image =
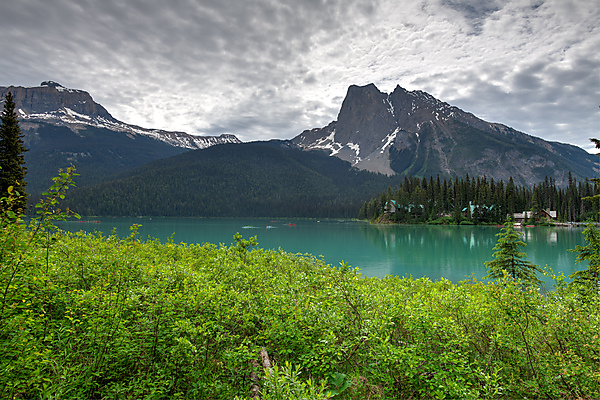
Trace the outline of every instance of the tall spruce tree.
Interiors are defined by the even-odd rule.
[[[590,196],[582,198],[585,200],[589,200],[593,202],[600,202],[600,194]],[[600,149],[600,140],[595,138],[591,138],[590,141],[594,143],[596,148],[596,149]],[[591,178],[590,181],[597,185],[600,185],[600,178]],[[600,156],[600,153],[598,153],[598,156]]]
[[[569,250],[573,252],[579,253],[576,259],[576,264],[585,261],[589,261],[588,268],[585,270],[575,272],[569,276],[576,282],[592,282],[600,288],[600,231],[591,221],[583,232],[588,245],[584,246],[577,245],[575,249]],[[600,202],[600,193],[595,195],[584,197],[583,200],[589,200],[593,202]],[[597,149],[600,149],[600,140],[595,138],[590,139],[595,145]],[[595,185],[600,185],[600,178],[592,178],[590,179]]]
[[[583,231],[587,245],[583,246],[577,245],[575,249],[569,251],[577,253],[576,264],[585,261],[589,262],[587,270],[584,270],[575,272],[568,276],[576,282],[591,282],[596,285],[600,285],[600,231],[596,228],[594,224],[590,222],[585,230]]]
[[[25,166],[24,152],[29,150],[24,146],[23,135],[19,127],[17,115],[15,111],[15,105],[12,93],[8,92],[5,96],[4,107],[0,117],[0,197],[8,197],[8,188],[12,186],[14,190],[18,192],[20,196],[12,207],[12,211],[25,210],[27,202],[27,195],[25,191],[26,182],[25,177],[27,168]]]
[[[499,238],[497,243],[493,249],[497,251],[493,254],[494,260],[485,262],[485,264],[488,270],[488,274],[484,278],[500,279],[504,276],[505,272],[514,280],[519,279],[523,281],[536,283],[540,281],[537,277],[537,272],[541,272],[540,267],[528,261],[523,259],[527,254],[519,249],[527,245],[520,239],[519,232],[515,231],[511,220],[507,219],[504,227],[497,235]]]

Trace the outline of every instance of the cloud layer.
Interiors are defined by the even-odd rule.
[[[245,141],[294,137],[305,129],[323,126],[335,119],[348,85],[375,83],[382,91],[391,92],[397,84],[411,90],[420,89],[489,121],[503,123],[521,131],[550,140],[571,143],[591,150],[588,138],[599,136],[600,66],[600,6],[587,0],[213,0],[102,0],[21,0],[0,4],[0,36],[2,40],[0,85],[36,86],[43,80],[54,80],[68,87],[86,90],[119,120],[147,127],[211,135],[231,132]]]

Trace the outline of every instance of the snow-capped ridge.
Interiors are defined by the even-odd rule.
[[[224,134],[220,136],[195,136],[184,132],[168,131],[157,129],[149,129],[125,123],[116,119],[103,107],[99,104],[94,102],[91,96],[85,91],[66,88],[55,81],[43,81],[39,87],[0,87],[0,95],[4,98],[5,93],[9,91],[13,92],[20,120],[41,121],[57,125],[66,126],[76,132],[84,126],[96,127],[124,133],[135,136],[146,136],[173,146],[189,149],[203,149],[217,144],[228,143],[242,143],[234,134]]]

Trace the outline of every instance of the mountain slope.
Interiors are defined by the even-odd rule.
[[[88,126],[75,132],[68,127],[41,122],[21,122],[21,128],[25,135],[25,146],[31,149],[25,155],[28,171],[26,178],[28,184],[27,189],[32,195],[32,201],[37,201],[40,193],[48,188],[52,183],[51,178],[57,174],[57,170],[73,164],[80,175],[77,180],[77,185],[84,185],[96,183],[107,179],[115,173],[142,165],[152,161],[181,153],[188,150],[170,145],[145,136],[130,136],[104,128]]]
[[[393,182],[387,177],[353,169],[347,162],[316,152],[304,152],[291,148],[284,142],[274,141],[237,144],[226,144],[189,152],[147,164],[134,170],[119,174],[118,179],[92,186],[73,190],[66,204],[83,215],[134,215],[222,217],[226,216],[287,217],[355,217],[363,202]]]
[[[500,124],[486,122],[471,114],[445,103],[422,91],[409,92],[399,86],[390,94],[381,93],[374,84],[361,87],[351,85],[342,104],[337,120],[324,127],[303,132],[291,141],[301,149],[312,150],[319,149],[351,163],[354,167],[388,175],[439,176],[485,176],[506,180],[512,176],[516,183],[530,185],[541,181],[547,176],[554,178],[560,186],[567,185],[569,170],[579,181],[597,174],[596,157],[575,146],[550,142],[522,133]]]
[[[241,142],[233,135],[222,135],[218,137],[193,136],[183,132],[171,132],[160,130],[146,129],[118,121],[102,106],[94,101],[88,92],[66,88],[55,82],[49,81],[43,83],[38,87],[0,87],[1,104],[8,90],[13,93],[26,146],[31,150],[25,154],[28,169],[27,182],[32,201],[36,201],[37,196],[52,183],[50,178],[56,175],[58,169],[74,164],[82,175],[79,179],[80,184],[94,183],[106,179],[114,173],[142,165],[151,161],[171,156],[192,149],[206,148],[216,144]]]

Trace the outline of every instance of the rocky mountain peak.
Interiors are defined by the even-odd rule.
[[[341,106],[336,126],[336,140],[352,149],[355,155],[354,160],[361,159],[371,153],[379,146],[381,141],[395,129],[394,107],[389,101],[387,95],[380,92],[373,83],[364,87],[352,86],[348,89],[347,95]]]
[[[37,87],[22,87],[18,86],[4,87],[0,87],[0,94],[4,95],[8,91],[12,91],[15,101],[16,108],[23,119],[60,119],[65,116],[70,116],[74,119],[85,119],[101,118],[112,122],[116,121],[108,112],[104,107],[94,101],[89,93],[81,90],[69,89],[53,81],[44,81]]]
[[[383,93],[373,84],[363,86],[353,85],[349,87],[336,121],[321,130],[306,131],[291,141],[303,149],[317,149],[329,151],[330,154],[350,162],[358,168],[390,175],[394,174],[389,163],[389,147],[399,133],[397,118],[397,106],[391,100],[390,95]]]
[[[545,175],[551,176],[560,184],[565,181],[569,170],[583,179],[594,175],[595,159],[583,150],[573,146],[550,143],[496,123],[490,123],[438,99],[423,91],[408,91],[398,85],[391,94],[381,93],[374,84],[363,86],[350,86],[343,102],[337,119],[324,128],[307,130],[292,139],[292,143],[304,150],[323,150],[334,156],[350,162],[356,168],[389,175],[400,174],[418,176],[464,176],[466,172],[473,176],[485,176],[508,180],[512,176],[518,183],[527,185],[544,180]]]

